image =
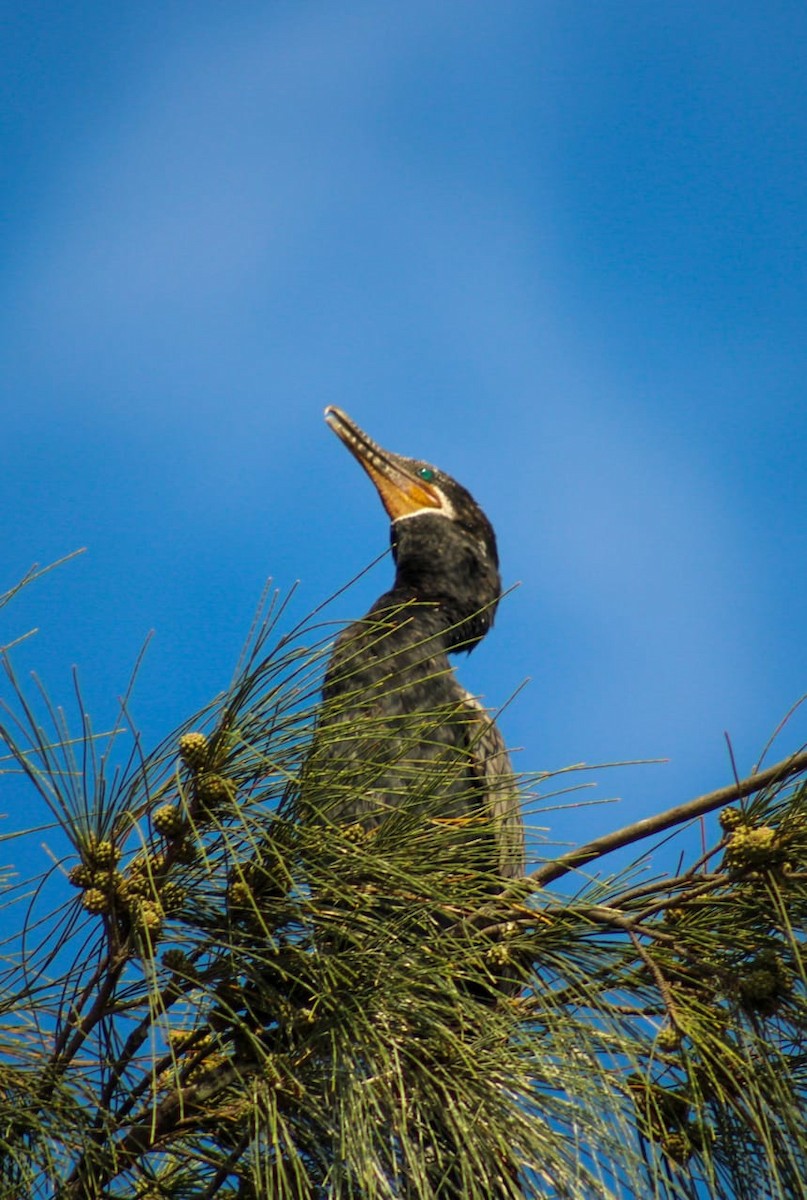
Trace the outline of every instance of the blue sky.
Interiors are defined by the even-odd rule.
[[[110,719],[147,631],[154,630],[132,710],[151,745],[227,683],[265,578],[301,584],[293,611],[303,616],[386,546],[387,522],[367,480],[321,420],[325,403],[341,405],[388,448],[434,461],[469,486],[495,523],[509,596],[488,641],[460,666],[461,680],[496,706],[531,677],[501,722],[524,771],[636,758],[669,758],[667,765],[596,772],[598,797],[621,796],[621,806],[552,815],[553,836],[572,842],[731,781],[724,730],[745,773],[788,708],[805,690],[806,521],[807,10],[801,3],[509,2],[495,3],[202,3],[5,5],[2,36],[0,346],[3,425],[0,472],[4,525],[1,591],[30,566],[86,545],[88,553],[36,585],[1,614],[0,643],[35,624],[40,632],[16,654],[20,670],[37,669],[56,698],[69,704],[74,663],[99,725]],[[360,616],[389,579],[385,563],[339,603],[340,616]],[[781,734],[771,761],[807,741],[803,712]],[[0,810],[28,820],[27,793],[6,787]]]

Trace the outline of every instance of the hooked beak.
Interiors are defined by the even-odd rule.
[[[377,490],[384,506],[392,521],[424,510],[439,510],[443,508],[443,501],[437,489],[418,477],[407,460],[384,450],[376,443],[340,409],[329,405],[325,410],[325,419],[330,427],[347,447],[369,476]]]

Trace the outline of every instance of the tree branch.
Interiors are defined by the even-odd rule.
[[[645,818],[587,843],[551,862],[546,863],[526,877],[526,881],[535,888],[543,887],[588,863],[624,846],[661,832],[787,779],[807,769],[807,751],[802,751],[761,772],[752,775],[743,780],[704,795],[651,817]]]
[[[95,1200],[102,1188],[142,1157],[169,1139],[186,1123],[193,1125],[193,1117],[201,1127],[205,1125],[205,1116],[215,1115],[211,1109],[205,1110],[214,1097],[236,1083],[242,1083],[260,1068],[241,1064],[227,1063],[210,1070],[197,1082],[170,1092],[156,1107],[151,1104],[131,1121],[121,1139],[107,1147],[107,1154],[101,1163],[89,1160],[85,1154],[76,1166],[67,1182],[64,1195],[79,1200]]]

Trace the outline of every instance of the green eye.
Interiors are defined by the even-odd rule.
[[[421,467],[418,472],[420,478],[427,482],[431,482],[435,478],[435,473],[433,469],[429,467]]]

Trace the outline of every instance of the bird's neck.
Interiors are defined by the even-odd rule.
[[[399,574],[392,589],[381,597],[373,607],[372,614],[383,614],[397,626],[408,631],[409,643],[426,642],[435,650],[448,654],[471,650],[489,630],[493,617],[492,611],[471,610],[463,598],[452,595],[450,589],[435,587],[427,589],[414,584]]]
[[[444,650],[448,653],[472,649],[491,627],[500,592],[500,579],[492,532],[487,540],[456,522],[435,514],[418,514],[393,523],[391,534],[396,573],[394,585],[387,597],[394,603],[415,605],[418,612],[416,619],[441,638]]]

